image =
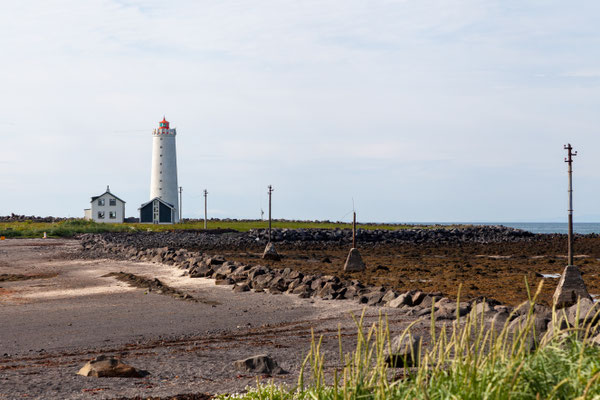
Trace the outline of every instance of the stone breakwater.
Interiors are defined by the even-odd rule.
[[[346,279],[331,275],[313,274],[305,274],[290,268],[278,269],[260,265],[251,265],[226,260],[222,255],[212,255],[197,251],[191,251],[184,248],[142,246],[139,235],[129,235],[126,241],[122,236],[118,242],[112,234],[87,234],[80,237],[83,250],[89,257],[109,257],[167,264],[183,270],[191,278],[214,278],[216,285],[230,285],[234,292],[264,292],[274,295],[285,293],[305,298],[317,298],[325,300],[350,300],[366,306],[379,306],[397,309],[412,317],[428,317],[433,310],[436,320],[451,320],[469,313],[482,314],[487,322],[499,327],[508,324],[508,329],[515,329],[524,323],[531,309],[534,315],[536,337],[531,340],[540,341],[545,333],[552,334],[552,313],[550,308],[539,304],[534,306],[526,302],[514,308],[502,304],[492,299],[474,299],[457,303],[438,292],[425,292],[418,290],[412,290],[401,293],[382,286],[372,286],[366,285],[355,279]],[[600,310],[600,305],[584,298],[579,304],[565,309],[565,313],[560,315],[561,321],[557,326],[563,327],[580,325]],[[596,324],[594,340],[600,342],[600,334]],[[594,317],[594,324],[600,320]]]
[[[461,316],[471,311],[472,303],[468,302],[457,303],[445,297],[440,293],[427,293],[417,290],[400,293],[381,286],[375,287],[362,284],[359,280],[342,279],[334,275],[307,274],[287,268],[283,269],[275,269],[260,265],[249,265],[227,260],[222,255],[211,255],[196,251],[190,251],[183,248],[178,249],[170,247],[144,248],[139,245],[137,235],[131,234],[131,244],[113,241],[114,236],[110,234],[87,234],[79,236],[84,251],[88,257],[106,257],[168,264],[183,270],[191,278],[213,278],[217,285],[231,285],[234,292],[254,291],[275,294],[286,293],[296,295],[302,298],[319,298],[325,300],[352,300],[367,306],[385,306],[405,309],[409,315],[420,316],[429,315],[433,304],[437,319],[454,319],[457,311]],[[493,300],[489,300],[488,304],[497,305]]]
[[[428,228],[391,230],[387,229],[376,229],[372,230],[362,229],[357,229],[357,237],[361,243],[430,243],[434,244],[459,243],[484,243],[517,241],[534,237],[533,233],[503,226],[469,226],[458,228]],[[273,229],[272,234],[272,242],[333,242],[350,243],[352,239],[352,231],[348,229]],[[252,229],[247,233],[252,238],[265,241],[268,239],[268,231],[264,229]]]
[[[264,229],[253,229],[247,232],[239,232],[231,230],[219,230],[199,231],[177,230],[170,232],[104,233],[103,239],[108,242],[130,246],[140,249],[146,249],[164,247],[207,250],[212,249],[231,249],[236,250],[264,246],[268,239],[268,231]],[[471,227],[453,228],[387,230],[383,229],[371,230],[357,229],[357,237],[361,246],[370,246],[390,244],[416,243],[435,244],[479,243],[484,244],[533,240],[535,235],[529,232],[501,226],[475,226]],[[272,242],[294,247],[305,246],[312,246],[327,247],[350,244],[352,240],[352,231],[348,229],[272,229]]]

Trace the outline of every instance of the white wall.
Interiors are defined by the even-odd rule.
[[[91,215],[92,219],[96,222],[105,223],[123,223],[125,216],[125,203],[118,199],[110,193],[105,193],[91,203]],[[110,199],[116,199],[116,206],[110,206]],[[104,212],[104,218],[102,219],[98,218],[98,212],[102,211]],[[110,217],[110,212],[116,212],[116,218],[112,219]],[[98,204],[100,199],[104,199],[104,205],[102,206]]]
[[[151,171],[151,182],[150,199],[157,197],[174,206],[175,210],[175,222],[179,222],[178,207],[178,190],[177,171],[176,148],[176,129],[156,129],[153,133],[152,166]]]

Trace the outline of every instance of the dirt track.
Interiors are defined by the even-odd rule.
[[[181,278],[181,270],[159,264],[77,259],[79,243],[71,240],[22,240],[0,241],[0,274],[27,275],[47,274],[42,278],[0,282],[0,399],[27,398],[60,399],[89,398],[92,393],[99,399],[141,395],[164,396],[182,393],[211,393],[239,391],[256,382],[256,376],[240,373],[231,367],[234,360],[268,352],[291,374],[273,377],[276,382],[295,383],[302,360],[309,347],[311,327],[319,335],[326,335],[324,349],[330,360],[338,360],[337,328],[340,323],[345,337],[351,339],[356,331],[349,312],[361,313],[360,306],[350,301],[303,300],[291,295],[271,295],[263,293],[233,293],[229,287],[215,286],[213,280]],[[87,378],[75,375],[84,362],[100,354],[119,355],[130,365],[150,371],[150,375],[142,379],[110,378]],[[158,279],[205,302],[190,302],[132,287],[105,274],[121,271]],[[401,330],[407,323],[407,318],[390,312],[393,330]],[[374,321],[378,310],[371,308],[368,320]],[[350,350],[353,340],[346,340],[345,345]],[[425,322],[421,329],[428,329]]]
[[[183,277],[181,269],[154,263],[80,258],[79,243],[74,240],[15,239],[0,241],[0,362],[0,399],[27,398],[60,399],[96,398],[109,399],[124,396],[165,396],[183,393],[209,393],[236,392],[256,383],[256,377],[233,370],[232,361],[263,353],[272,355],[291,374],[273,377],[275,382],[294,384],[310,342],[310,330],[325,337],[323,348],[331,372],[339,359],[337,333],[340,325],[346,352],[354,345],[355,326],[350,313],[361,314],[361,306],[352,301],[302,299],[294,295],[275,295],[253,292],[233,293],[230,286],[217,286],[209,279]],[[524,275],[533,287],[541,278],[536,273],[561,273],[565,262],[563,244],[560,238],[542,238],[530,242],[493,244],[372,246],[361,249],[369,270],[349,276],[367,283],[406,290],[419,288],[428,291],[440,291],[449,296],[454,296],[460,282],[463,286],[463,298],[487,296],[512,305],[525,299]],[[286,256],[276,267],[288,266],[308,272],[339,275],[348,249],[331,247],[302,250],[281,244],[278,250]],[[125,362],[150,372],[148,377],[141,379],[108,378],[104,379],[85,378],[74,374],[86,361],[100,354],[121,356]],[[600,293],[599,265],[600,239],[587,236],[576,241],[578,263],[591,293]],[[117,279],[120,271],[151,280],[157,278],[180,294],[189,294],[194,300],[190,301],[132,286]],[[374,322],[380,309],[389,315],[392,333],[401,331],[412,319],[399,310],[368,308],[367,323]],[[224,252],[226,259],[265,264],[270,263],[259,259],[261,247],[244,251]],[[550,299],[556,279],[545,279],[544,301]],[[416,326],[416,332],[427,337],[429,322],[422,322]]]

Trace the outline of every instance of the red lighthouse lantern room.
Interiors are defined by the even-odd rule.
[[[159,129],[169,129],[169,122],[167,121],[166,120],[164,116],[163,119],[159,124]]]

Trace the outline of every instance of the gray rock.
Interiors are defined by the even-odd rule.
[[[412,304],[412,295],[409,291],[405,293],[401,294],[395,299],[391,301],[387,304],[388,307],[395,308],[399,308],[403,306],[404,305],[411,306]]]
[[[96,377],[142,377],[148,374],[146,371],[140,371],[129,365],[123,363],[117,358],[101,355],[85,364],[77,373],[78,375]]]
[[[492,323],[496,329],[503,329],[509,318],[510,314],[510,313],[505,310],[504,311],[500,311],[496,312],[495,313],[490,319],[489,317],[490,323]]]
[[[576,266],[569,266],[571,265],[565,267],[553,297],[553,300],[557,308],[569,307],[577,302],[579,298],[584,299],[591,299],[579,270]]]
[[[567,320],[571,326],[583,326],[586,322],[594,324],[598,322],[600,311],[600,304],[596,303],[589,299],[585,298],[580,299],[578,303],[571,306],[566,310]]]
[[[470,309],[470,305],[467,303],[461,302],[457,309],[457,304],[453,302],[449,302],[445,303],[440,303],[438,311],[435,312],[435,317],[440,320],[447,319],[456,319],[457,315],[457,310],[459,317],[463,316],[469,313]]]
[[[233,288],[233,291],[237,293],[245,292],[250,291],[250,288],[248,284],[244,283],[240,284],[236,284]]]
[[[352,248],[349,253],[344,266],[344,272],[361,272],[367,269],[357,248]]]
[[[266,355],[258,355],[241,360],[238,360],[233,363],[234,367],[239,371],[260,374],[287,374],[287,372],[280,367],[278,365],[270,356]]]
[[[388,290],[383,297],[381,301],[382,301],[382,303],[386,304],[398,297],[398,294],[393,290]]]
[[[221,265],[225,262],[225,258],[223,256],[219,255],[215,255],[207,260],[208,265],[214,266]]]
[[[419,350],[421,343],[421,336],[413,336],[406,334],[404,335],[399,335],[394,337],[390,345],[391,351],[387,347],[384,352],[385,357],[385,361],[391,368],[402,368],[405,366],[413,366],[418,364]]]
[[[426,294],[420,291],[415,291],[417,292],[412,293],[411,300],[411,305],[414,306],[420,305],[420,304],[423,300],[425,298]]]
[[[382,300],[383,296],[384,298],[385,293],[377,289],[365,295],[367,299],[366,303],[367,305],[372,306],[379,305]]]
[[[262,256],[263,259],[267,260],[276,261],[280,261],[281,259],[280,255],[278,253],[275,248],[275,247],[272,242],[269,242],[266,246],[264,252]]]

